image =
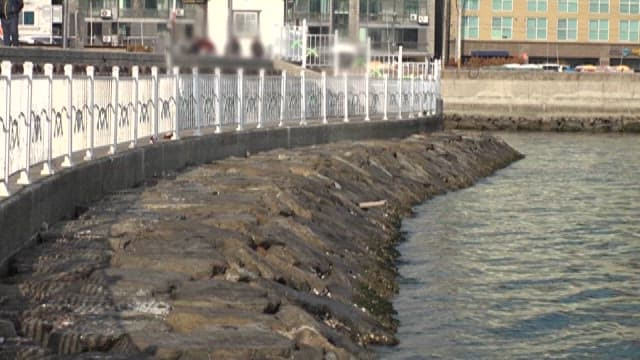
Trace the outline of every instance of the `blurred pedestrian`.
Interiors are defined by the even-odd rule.
[[[239,57],[241,54],[241,50],[240,43],[237,37],[233,36],[228,40],[228,41],[225,48],[225,55],[231,57]]]
[[[251,47],[252,56],[255,58],[263,58],[264,54],[264,48],[261,42],[259,37],[256,36],[253,40]]]
[[[24,6],[23,0],[0,0],[0,19],[3,32],[3,42],[5,46],[12,46],[19,47],[18,22],[18,17],[20,12]]]

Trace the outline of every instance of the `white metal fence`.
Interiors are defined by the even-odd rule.
[[[368,74],[333,76],[305,72],[292,76],[284,71],[281,75],[245,74],[241,68],[234,74],[223,74],[217,69],[214,74],[200,74],[195,67],[190,74],[182,74],[175,67],[172,74],[159,74],[157,68],[153,68],[151,75],[140,76],[137,67],[133,67],[131,76],[121,77],[118,67],[113,68],[111,76],[96,76],[91,65],[83,75],[74,74],[70,65],[65,66],[65,75],[53,75],[53,65],[45,65],[45,75],[34,75],[32,63],[23,64],[24,75],[11,74],[12,63],[4,61],[0,81],[0,196],[9,196],[10,177],[16,175],[18,184],[30,184],[30,171],[38,165],[43,176],[54,172],[53,160],[61,158],[63,167],[73,167],[74,153],[83,152],[85,161],[94,158],[96,149],[102,148],[113,154],[122,146],[134,147],[164,137],[176,140],[183,134],[200,135],[205,128],[216,132],[273,126],[302,126],[313,120],[326,124],[331,121],[349,121],[360,117],[367,121],[373,117],[388,119],[434,114],[440,93],[439,65],[434,66],[435,72],[429,78],[389,79],[386,75],[381,79],[372,79]]]
[[[337,30],[334,34],[309,34],[306,19],[300,26],[287,24],[278,28],[275,41],[275,56],[286,61],[300,63],[303,68],[333,68],[334,75],[340,73],[339,64],[339,57],[341,49]],[[372,55],[371,40],[367,39],[366,43],[361,44],[360,55],[363,64],[369,65],[350,69],[351,72],[362,73],[367,70],[372,78],[381,78],[385,76],[392,80],[402,77],[407,79],[411,77],[426,79],[434,72],[434,63],[427,60],[420,62],[408,62],[403,60],[403,46],[398,46],[382,55]],[[353,52],[348,55],[354,56]]]

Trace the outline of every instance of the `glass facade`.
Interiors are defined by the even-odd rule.
[[[462,19],[462,35],[463,39],[479,39],[479,16],[464,16]]]
[[[589,21],[589,41],[608,41],[609,37],[609,21],[605,19],[595,19]]]
[[[573,41],[577,40],[577,19],[558,19],[557,36],[558,41]]]
[[[639,36],[640,28],[640,20],[621,20],[619,30],[620,31],[619,36],[619,41],[632,42],[636,43],[640,40]]]
[[[526,35],[528,40],[547,40],[547,18],[527,18],[527,31]]]
[[[512,29],[513,21],[512,17],[492,17],[492,39],[499,40],[510,40],[512,37]]]

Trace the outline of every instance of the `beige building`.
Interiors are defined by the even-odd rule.
[[[505,54],[528,57],[530,63],[553,62],[572,64],[616,65],[623,63],[636,68],[640,68],[640,0],[450,0],[450,23],[448,43],[448,57],[455,60],[457,53],[457,35],[459,30],[462,35],[461,53],[464,60],[472,56],[495,56]],[[458,29],[458,17],[462,18],[462,27]]]

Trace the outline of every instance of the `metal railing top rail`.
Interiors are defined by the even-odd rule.
[[[85,74],[73,74],[73,66],[66,64],[64,76],[53,75],[53,65],[45,64],[45,76],[33,74],[33,63],[23,63],[23,74],[11,74],[11,62],[3,61],[0,67],[0,197],[10,196],[13,184],[30,185],[34,165],[41,165],[41,176],[52,175],[56,170],[54,160],[62,158],[61,167],[74,167],[74,153],[82,152],[86,161],[96,157],[96,149],[103,147],[111,155],[124,145],[132,148],[144,143],[167,139],[176,140],[185,135],[198,136],[207,130],[215,133],[273,126],[305,126],[310,120],[326,124],[335,117],[345,122],[364,117],[366,122],[375,117],[389,119],[394,110],[398,119],[426,114],[435,114],[440,93],[439,61],[435,63],[433,76],[428,78],[392,79],[385,75],[382,79],[372,79],[370,74],[329,76],[323,71],[320,78],[308,76],[305,71],[295,74],[267,75],[264,69],[255,74],[246,74],[244,69],[238,69],[235,74],[223,74],[219,68],[212,74],[201,74],[195,66],[189,74],[184,74],[175,66],[170,75],[163,75],[153,66],[151,76],[140,76],[140,68],[134,65],[131,75],[121,75],[118,67],[113,67],[111,76],[96,76],[94,66],[87,66]]]

